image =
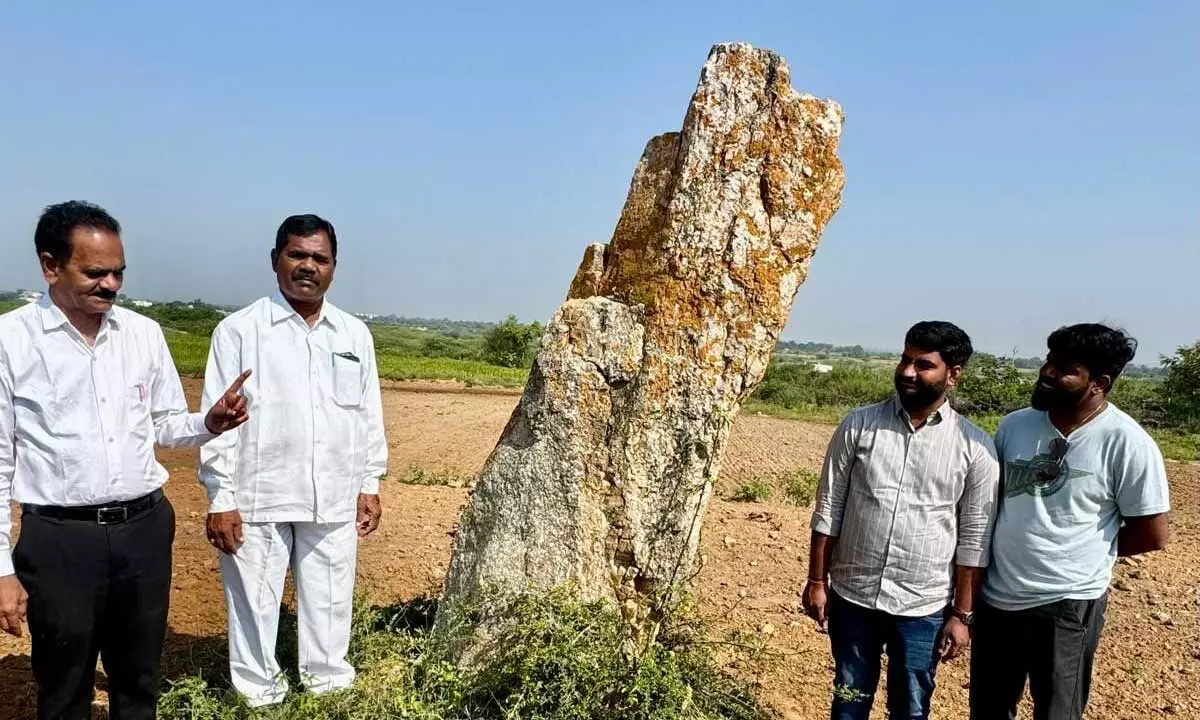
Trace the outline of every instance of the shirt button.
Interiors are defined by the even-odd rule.
[[[108,440],[108,441],[110,444],[114,442],[114,438],[110,437]]]

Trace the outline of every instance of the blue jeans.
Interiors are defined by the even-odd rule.
[[[900,617],[855,605],[829,592],[828,628],[835,664],[834,697],[831,712],[831,720],[868,720],[877,688],[881,669],[881,656],[885,646],[888,654],[888,709],[891,720],[924,720],[928,718],[938,657],[936,642],[946,617],[946,609],[925,617]]]

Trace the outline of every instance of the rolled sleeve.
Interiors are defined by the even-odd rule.
[[[1000,477],[1000,468],[994,445],[990,438],[983,437],[973,444],[972,458],[967,472],[963,492],[958,505],[958,538],[955,556],[957,566],[981,568],[986,567],[989,561],[992,532],[996,516]]]
[[[845,505],[855,456],[854,451],[856,443],[855,421],[853,413],[840,424],[828,446],[817,490],[811,522],[811,530],[835,538],[840,534]]]

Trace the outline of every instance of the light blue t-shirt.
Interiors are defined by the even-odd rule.
[[[988,603],[1003,610],[1021,610],[1067,599],[1096,600],[1107,591],[1117,554],[1117,538],[1122,516],[1133,517],[1162,513],[1169,510],[1168,484],[1163,458],[1155,442],[1133,419],[1110,403],[1098,416],[1066,437],[1069,443],[1059,478],[1045,483],[1037,474],[1049,464],[1052,439],[1064,437],[1051,423],[1047,413],[1029,408],[1011,414],[1001,422],[995,440],[1002,471],[1001,500],[993,537],[991,561],[982,594]]]

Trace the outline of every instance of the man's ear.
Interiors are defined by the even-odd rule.
[[[62,265],[49,252],[39,253],[39,263],[47,283],[51,285],[55,284],[62,269]]]
[[[949,367],[947,377],[947,383],[948,387],[952,387],[956,386],[964,371],[964,367],[960,365]]]
[[[1112,377],[1107,375],[1101,375],[1092,379],[1093,386],[1097,388],[1102,394],[1108,394],[1112,389],[1114,382]]]
[[[277,270],[277,265],[279,257],[279,251],[275,249],[272,249],[270,254],[271,266],[273,271]]]

